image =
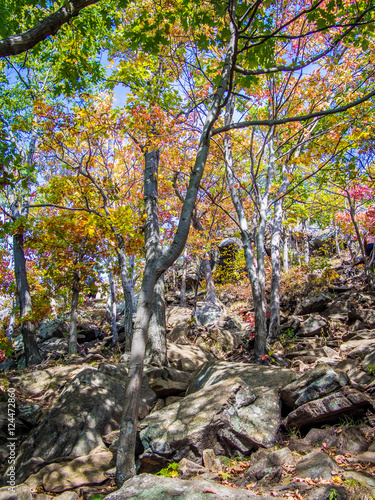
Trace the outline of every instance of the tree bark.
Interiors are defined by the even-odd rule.
[[[70,318],[69,341],[69,354],[72,355],[77,354],[77,328],[78,306],[80,290],[81,272],[80,265],[82,264],[85,253],[85,249],[87,240],[87,236],[83,238],[78,254],[73,265],[74,269],[73,270],[72,293],[71,308]]]
[[[23,339],[25,354],[26,366],[40,364],[42,361],[37,344],[36,337],[36,329],[34,324],[29,320],[23,320],[23,318],[32,312],[32,304],[30,290],[27,278],[26,263],[24,252],[24,239],[23,234],[19,233],[13,235],[13,244],[14,266],[18,297],[20,307],[21,327],[21,331]]]
[[[210,261],[210,259],[206,256],[202,261],[202,263],[205,275],[206,285],[206,295],[205,302],[211,303],[214,304],[218,304],[219,302],[216,293]]]
[[[305,218],[302,225],[303,231],[304,253],[304,261],[306,265],[309,265],[310,260],[309,241],[309,240],[306,228],[306,224],[307,222]]]
[[[230,24],[230,40],[218,87],[212,99],[212,103],[203,127],[194,167],[191,173],[186,196],[180,215],[178,227],[171,245],[163,255],[155,259],[148,260],[145,267],[137,310],[126,390],[124,407],[119,439],[117,459],[116,483],[119,488],[125,480],[135,475],[135,450],[137,419],[144,361],[145,350],[153,296],[153,292],[156,282],[168,267],[172,265],[184,249],[188,235],[197,195],[209,151],[210,135],[213,126],[219,115],[225,92],[227,91],[236,57],[237,45],[237,34],[233,23],[234,9],[232,8]],[[147,234],[145,230],[146,245],[147,243]],[[148,212],[147,219],[152,216]]]
[[[20,54],[32,48],[41,41],[52,35],[55,35],[62,26],[78,15],[82,9],[90,5],[97,3],[100,0],[71,0],[55,12],[41,20],[37,25],[22,33],[0,40],[0,57],[5,57]]]
[[[77,354],[77,327],[78,307],[80,288],[80,273],[79,269],[74,269],[73,273],[72,292],[71,306],[70,317],[69,340],[69,354],[73,355]]]
[[[112,269],[109,274],[110,291],[111,301],[111,321],[112,339],[112,343],[111,343],[113,347],[117,345],[118,339],[117,325],[116,318],[117,308],[116,285],[113,274],[113,273]]]
[[[274,214],[271,244],[271,251],[272,271],[270,305],[270,320],[268,336],[269,343],[278,338],[280,331],[280,275],[281,271],[280,258],[280,248],[282,227],[283,209],[283,196],[287,191],[289,184],[289,179],[286,173],[286,166],[283,166],[284,176],[278,193],[279,197],[274,205]]]
[[[162,252],[160,237],[159,218],[158,195],[158,183],[157,179],[159,170],[160,150],[153,150],[145,153],[144,186],[144,194],[145,206],[147,217],[145,227],[145,239],[146,261],[149,262],[161,256]],[[146,363],[160,366],[164,366],[168,365],[167,356],[166,329],[165,307],[164,280],[161,276],[155,284],[152,306],[152,312],[149,325],[146,352]]]
[[[124,318],[125,352],[130,352],[132,343],[133,329],[133,287],[131,281],[131,277],[129,277],[127,267],[127,259],[125,249],[125,245],[122,236],[117,234],[116,236],[118,244],[117,252],[119,260],[121,276],[121,280],[124,298],[124,304],[125,308],[124,313]]]
[[[187,249],[185,246],[183,257],[182,275],[181,278],[180,299],[180,306],[184,307],[185,305],[186,307],[186,285],[187,265]]]
[[[289,270],[289,228],[285,228],[284,234],[283,257],[283,262],[284,272],[288,272]]]

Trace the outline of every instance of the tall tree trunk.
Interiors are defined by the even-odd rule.
[[[160,150],[153,150],[145,154],[144,185],[145,183],[144,193],[145,207],[147,215],[145,228],[146,238],[146,261],[151,261],[161,256],[162,252],[160,237],[160,233],[158,211],[158,188],[157,179],[159,167],[160,155]],[[166,328],[165,307],[164,280],[161,276],[155,285],[153,297],[152,310],[148,333],[148,338],[146,350],[146,363],[161,366],[168,365],[167,356]]]
[[[117,345],[118,339],[117,324],[116,320],[117,306],[116,285],[112,269],[109,274],[110,291],[111,301],[111,319],[112,341],[112,345],[113,347]]]
[[[279,197],[274,205],[274,214],[271,244],[271,251],[272,271],[270,305],[270,321],[268,338],[270,342],[278,338],[280,331],[280,274],[281,270],[280,259],[280,248],[282,227],[283,209],[283,196],[287,191],[289,184],[289,178],[286,171],[285,165],[283,169],[284,176],[278,193]]]
[[[13,338],[15,325],[16,313],[15,309],[19,303],[17,298],[16,298],[12,300],[12,308],[11,312],[8,326],[6,330],[6,335],[9,340],[12,340]]]
[[[144,272],[136,316],[125,398],[123,414],[118,445],[116,472],[116,483],[119,488],[125,480],[135,475],[135,450],[137,421],[145,351],[147,336],[152,304],[154,286],[160,277],[176,260],[184,249],[188,235],[197,195],[209,151],[210,135],[213,126],[219,115],[225,92],[227,91],[236,57],[237,43],[237,36],[232,20],[230,20],[230,30],[231,34],[226,58],[222,70],[220,83],[212,99],[212,103],[203,127],[194,167],[191,173],[185,200],[181,212],[178,227],[173,242],[167,251],[157,259],[148,260]],[[146,226],[158,224],[157,213],[147,212]],[[146,247],[149,232],[145,230]],[[234,7],[230,15],[234,16]]]
[[[340,249],[338,237],[338,229],[336,225],[335,224],[334,229],[335,245],[336,249],[336,253],[339,258],[341,253],[340,250]]]
[[[74,267],[73,273],[72,290],[71,310],[70,317],[69,342],[69,354],[73,355],[77,353],[77,328],[78,306],[80,290],[81,272],[80,265],[82,264],[85,253],[85,249],[87,240],[87,236],[85,236],[82,242],[77,256],[73,265]]]
[[[127,258],[125,250],[125,245],[122,236],[117,234],[116,237],[118,244],[117,252],[119,260],[121,276],[121,280],[124,298],[124,324],[125,346],[125,352],[130,352],[132,343],[133,329],[133,287],[132,280],[128,273],[127,266]]]
[[[306,265],[309,265],[310,259],[309,240],[306,227],[307,221],[308,220],[304,219],[302,224],[303,232],[304,252],[304,261]]]
[[[211,303],[214,304],[218,304],[219,302],[216,293],[210,261],[210,260],[207,255],[206,255],[202,262],[203,267],[205,275],[206,285],[206,295],[205,302]]]
[[[70,316],[69,341],[69,354],[73,355],[77,354],[77,327],[78,307],[80,288],[80,273],[79,269],[74,269],[73,273],[72,294]]]
[[[283,262],[284,272],[288,272],[289,270],[289,237],[290,239],[289,232],[289,228],[286,227],[284,232],[283,251]]]
[[[23,234],[19,233],[13,235],[13,245],[14,267],[17,289],[18,299],[20,307],[21,327],[21,331],[23,339],[25,354],[26,366],[40,364],[42,361],[37,344],[36,337],[36,329],[34,324],[29,320],[23,320],[23,318],[32,312],[32,304],[29,285],[27,280],[26,261],[24,253],[24,239]],[[22,216],[22,211],[17,211],[18,215],[15,219]],[[16,212],[13,209],[13,214]]]
[[[186,285],[187,265],[187,247],[185,247],[183,257],[182,275],[181,278],[180,299],[180,306],[184,307],[185,305],[186,307]]]

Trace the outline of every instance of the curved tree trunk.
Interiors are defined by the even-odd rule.
[[[125,480],[135,475],[135,451],[137,420],[145,351],[153,297],[153,292],[156,282],[161,276],[176,260],[183,250],[187,239],[197,195],[209,151],[210,135],[213,126],[219,115],[224,96],[229,84],[231,73],[236,57],[237,38],[234,26],[230,20],[231,36],[226,58],[222,70],[220,83],[213,97],[211,108],[208,112],[199,143],[195,164],[191,174],[186,196],[180,216],[179,223],[173,242],[167,251],[159,257],[148,260],[144,272],[136,316],[127,384],[126,388],[125,401],[118,445],[116,469],[116,483],[119,488]],[[158,224],[157,213],[147,211],[146,230],[145,229],[146,247],[148,235],[147,226]]]

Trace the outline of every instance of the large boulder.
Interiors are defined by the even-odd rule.
[[[132,478],[124,483],[121,489],[106,496],[106,500],[153,500],[157,499],[170,500],[206,500],[210,499],[231,500],[244,500],[253,499],[272,500],[273,497],[266,495],[258,496],[245,489],[235,488],[199,479],[189,480],[184,480],[177,478],[172,478],[147,474],[142,474]]]
[[[343,371],[336,370],[325,364],[321,364],[315,368],[307,371],[301,378],[284,387],[281,391],[281,398],[290,408],[295,408],[313,400],[321,398],[326,395],[333,392],[348,383],[348,377]]]
[[[314,451],[304,457],[297,463],[296,468],[296,473],[297,477],[304,477],[314,479],[331,479],[332,474],[338,474],[341,470],[335,460],[325,453],[320,451]]]
[[[224,307],[220,304],[215,304],[208,302],[197,302],[196,315],[201,325],[206,325],[219,322],[225,313]]]
[[[0,500],[32,500],[32,496],[30,488],[23,484],[16,486],[11,486],[13,487],[7,486],[0,489]]]
[[[36,474],[31,475],[25,483],[34,490],[41,486],[46,491],[56,493],[66,490],[89,484],[99,484],[107,480],[105,473],[111,466],[113,456],[111,452],[106,448],[100,446],[91,451],[89,455],[76,458],[68,462],[54,463],[48,465],[44,467]]]
[[[296,315],[302,315],[321,312],[324,310],[330,301],[330,298],[322,294],[319,295],[305,298],[297,307],[294,313]]]
[[[121,421],[125,390],[124,369],[122,365],[108,365],[106,370],[103,364],[100,371],[93,367],[87,368],[78,373],[57,400],[51,410],[46,417],[22,444],[16,459],[17,481],[22,482],[32,473],[37,471],[43,466],[62,457],[75,458],[88,455],[91,451],[99,446],[105,447],[101,436],[118,429]],[[143,386],[149,390],[146,377]],[[141,403],[141,411],[144,410]]]
[[[309,402],[299,407],[290,413],[284,421],[285,427],[305,427],[309,425],[315,425],[326,422],[334,421],[344,414],[354,414],[361,413],[367,408],[372,407],[372,403],[369,397],[362,393],[348,386],[344,386],[340,391],[328,395],[320,399]]]
[[[200,366],[206,362],[214,360],[217,358],[209,351],[199,346],[185,345],[178,345],[168,342],[167,343],[167,354],[169,362],[173,365],[180,369],[187,370],[182,366],[190,366],[189,371],[193,371]]]
[[[52,320],[46,320],[41,323],[38,330],[38,338],[40,342],[47,340],[53,337],[60,338],[64,338],[68,331],[68,324],[63,320],[54,319]]]
[[[193,393],[218,382],[232,379],[237,376],[246,382],[248,386],[254,389],[259,388],[278,390],[290,383],[297,378],[296,372],[288,369],[270,366],[263,366],[255,364],[236,363],[221,361],[223,362],[215,362],[210,361],[201,366],[200,369],[196,371],[188,388],[187,394]]]
[[[238,377],[234,377],[208,386],[159,411],[151,413],[140,425],[140,436],[145,453],[140,457],[145,468],[149,463],[161,464],[166,460],[178,460],[185,458],[192,460],[201,459],[204,450],[208,448],[213,449],[216,455],[248,455],[250,451],[262,447],[270,447],[275,443],[280,424],[280,405],[277,390],[273,389],[264,389],[256,391],[250,388],[247,383]]]
[[[308,337],[326,334],[328,325],[327,321],[318,314],[312,314],[300,324],[297,332],[298,336]]]
[[[166,320],[169,325],[173,328],[180,324],[185,324],[191,321],[192,315],[192,309],[184,307],[174,306],[166,310]]]
[[[171,367],[153,368],[147,368],[146,373],[149,380],[149,387],[160,397],[164,397],[174,395],[178,395],[185,392],[191,380],[192,376],[191,372],[181,371]]]

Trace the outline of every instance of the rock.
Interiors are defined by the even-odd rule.
[[[340,347],[340,352],[346,355],[351,358],[364,358],[368,353],[374,352],[375,348],[375,339],[363,339],[359,340],[351,340],[342,344]]]
[[[68,324],[63,320],[59,320],[56,319],[52,320],[44,320],[40,325],[38,331],[38,338],[39,342],[43,342],[53,337],[58,338],[64,338],[64,334],[67,335],[68,333]]]
[[[223,466],[219,459],[217,459],[213,450],[211,449],[205,449],[207,450],[203,450],[202,459],[203,459],[203,463],[205,468],[212,472],[217,472],[221,470],[222,470]]]
[[[350,500],[347,492],[344,488],[340,486],[328,485],[323,485],[315,488],[307,494],[304,498],[307,500]]]
[[[165,367],[161,368],[150,368],[146,370],[149,381],[150,388],[155,392],[158,397],[163,397],[175,395],[178,395],[185,392],[191,380],[192,376],[191,372],[183,372],[171,367]]]
[[[217,327],[225,330],[234,331],[241,331],[243,327],[242,323],[241,322],[237,317],[233,316],[227,316],[229,315],[225,316],[217,323]]]
[[[334,431],[332,428],[324,429],[311,429],[302,441],[307,444],[320,445],[326,443],[328,447],[335,447],[336,453],[343,454],[347,453],[354,454],[360,453],[367,450],[368,444],[364,435],[360,429],[356,426],[348,426],[343,429],[341,428]]]
[[[180,401],[183,398],[179,396],[167,396],[165,400],[165,406],[168,406],[175,403],[176,402]]]
[[[177,369],[187,372],[193,372],[195,371],[197,367],[196,365],[193,361],[188,358],[180,358],[177,364]]]
[[[17,479],[20,483],[29,476],[33,468],[32,459],[37,456],[43,463],[50,462],[61,457],[67,457],[74,458],[88,455],[93,449],[104,445],[101,436],[118,429],[122,415],[123,400],[125,391],[124,385],[114,378],[103,374],[94,368],[84,368],[66,388],[44,420],[38,426],[21,446],[15,462],[17,473]]]
[[[208,471],[205,467],[185,458],[183,458],[179,463],[179,470],[181,474],[182,474],[184,478],[188,478],[195,475],[207,473]]]
[[[74,492],[69,492],[67,491],[56,497],[51,497],[54,498],[56,500],[76,500],[78,499],[78,495]]]
[[[298,462],[296,466],[295,471],[297,477],[305,478],[308,477],[312,479],[332,479],[332,473],[339,473],[341,470],[334,459],[333,459],[327,454],[323,452],[319,451],[315,451],[310,453],[304,457]]]
[[[30,476],[25,483],[34,490],[39,486],[43,486],[44,490],[50,492],[55,493],[89,484],[99,484],[105,481],[107,478],[104,473],[110,466],[113,456],[105,447],[100,446],[91,451],[89,455],[79,457],[66,463],[53,463],[44,467],[36,474]]]
[[[185,323],[180,323],[175,326],[172,330],[172,331],[168,333],[167,338],[172,342],[179,344],[189,344],[189,339],[188,341],[187,333],[191,327],[189,324]]]
[[[157,412],[152,412],[140,425],[140,437],[145,451],[142,456],[142,464],[162,462],[167,459],[177,461],[183,458],[193,460],[202,457],[203,451],[208,448],[213,449],[216,455],[248,455],[250,451],[262,447],[271,447],[275,442],[280,423],[280,408],[278,395],[276,389],[263,389],[256,392],[252,389],[241,379],[237,377],[210,385]]]
[[[79,344],[96,340],[103,339],[105,334],[102,330],[95,325],[79,325],[77,328],[77,340]]]
[[[281,397],[282,401],[292,408],[298,407],[310,401],[321,398],[326,395],[331,393],[348,383],[348,378],[345,373],[334,369],[327,365],[322,364],[304,373],[304,375],[297,380],[286,386],[281,391]]]
[[[362,498],[362,494],[366,492],[362,490],[369,488],[372,494],[374,494],[375,484],[375,477],[369,473],[356,471],[352,470],[347,470],[342,473],[343,480],[353,480],[358,483],[363,488],[357,488],[358,496],[354,498]]]
[[[298,315],[302,316],[306,314],[321,312],[325,309],[330,301],[330,298],[322,294],[319,295],[305,298],[297,307],[294,314],[298,316]]]
[[[201,302],[197,304],[196,315],[201,325],[205,325],[213,323],[217,323],[222,317],[224,313],[223,306],[205,302]]]
[[[157,499],[170,500],[206,500],[210,499],[231,500],[242,500],[251,499],[256,500],[260,497],[244,489],[234,488],[211,482],[200,479],[190,480],[185,480],[147,474],[141,474],[125,482],[121,489],[106,496],[106,500],[153,500]],[[272,500],[272,497],[268,495],[262,495],[262,500]]]
[[[40,348],[44,357],[48,357],[56,359],[68,353],[68,340],[65,338],[52,337],[40,343]]]
[[[204,349],[198,346],[186,345],[178,345],[167,342],[167,353],[169,361],[173,364],[177,364],[183,359],[189,359],[195,366],[197,368],[204,363],[213,360],[217,358],[214,355],[206,349]]]
[[[220,381],[232,379],[237,376],[243,380],[252,388],[279,389],[285,386],[297,378],[297,375],[293,371],[288,369],[270,366],[263,366],[255,364],[236,363],[221,361],[222,362],[215,361],[213,362],[208,362],[201,366],[195,373],[185,394],[191,394],[205,387],[207,387]]]
[[[340,391],[326,396],[323,398],[306,403],[290,413],[284,421],[285,427],[303,427],[309,425],[315,425],[319,423],[334,421],[340,416],[344,414],[356,414],[372,406],[370,398],[355,389],[348,387],[343,387]]]
[[[369,463],[373,465],[375,464],[375,452],[373,451],[367,451],[357,455],[357,456],[352,458],[353,463],[354,462]]]
[[[169,325],[173,328],[182,323],[186,324],[187,322],[191,321],[192,315],[192,309],[184,307],[175,306],[171,308],[167,308],[166,313],[166,320]]]
[[[296,459],[290,449],[286,447],[276,451],[268,453],[265,457],[251,465],[245,474],[244,480],[240,482],[244,485],[254,481],[258,481],[262,479],[269,474],[273,474],[279,470],[282,466],[287,465],[295,465]]]
[[[214,325],[212,327],[208,327],[208,331],[204,339],[205,344],[207,344],[210,348],[214,348],[219,349],[224,352],[230,351],[235,349],[240,343],[240,336],[238,333],[227,330],[221,329]]]
[[[325,319],[318,315],[312,315],[305,320],[306,321],[301,322],[300,326],[297,332],[297,335],[307,337],[326,334],[328,325]]]
[[[7,486],[0,489],[0,500],[32,500],[32,497],[30,489],[27,485],[23,484],[13,487]]]
[[[37,424],[42,412],[40,405],[35,404],[28,402],[21,402],[17,402],[18,417],[26,424],[30,426],[34,426]]]

